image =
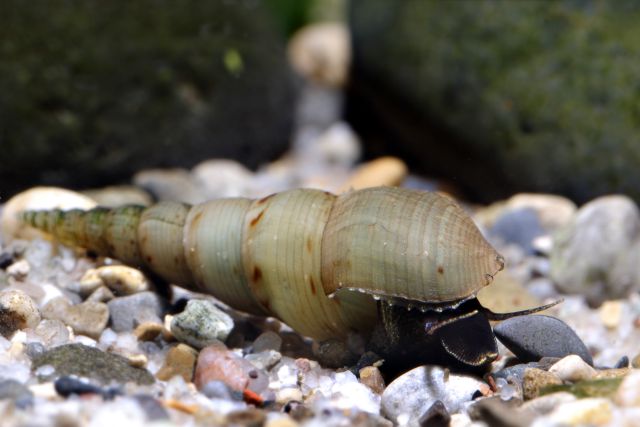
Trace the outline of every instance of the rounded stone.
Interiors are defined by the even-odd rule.
[[[36,327],[40,321],[41,317],[40,313],[34,301],[26,294],[19,290],[5,290],[0,293],[0,334],[7,338],[11,338],[17,330]]]
[[[222,341],[226,340],[234,325],[233,319],[209,300],[190,300],[187,305],[184,311],[173,317],[170,328],[175,338],[188,344],[198,349],[201,349],[216,341]]]

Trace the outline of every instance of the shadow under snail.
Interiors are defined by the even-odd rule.
[[[335,195],[320,190],[301,189],[282,192],[257,200],[243,198],[221,199],[193,206],[172,202],[163,202],[150,207],[129,206],[112,209],[28,211],[21,214],[24,222],[48,233],[62,243],[81,247],[143,269],[171,283],[214,296],[234,308],[249,313],[279,318],[299,333],[317,340],[344,339],[352,332],[369,337],[369,349],[385,358],[383,368],[396,373],[424,363],[439,363],[458,370],[483,372],[498,355],[496,340],[489,322],[543,310],[551,305],[519,312],[499,314],[481,306],[475,296],[504,267],[504,259],[484,238],[471,219],[454,200],[440,194],[398,188],[378,187]]]

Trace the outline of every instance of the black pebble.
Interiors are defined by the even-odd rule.
[[[8,252],[2,252],[4,253],[0,253],[0,270],[4,270],[12,264],[14,260],[14,256],[12,253]]]
[[[622,368],[628,368],[629,366],[629,358],[626,356],[622,356],[614,366],[613,368],[617,369]]]
[[[573,330],[565,323],[556,318],[543,315],[525,315],[503,321],[494,328],[494,332],[497,338],[523,362],[539,361],[542,357],[556,357],[561,358],[571,354],[576,354],[593,367],[593,360],[586,346]]]
[[[451,417],[447,409],[442,401],[436,400],[423,414],[418,421],[420,426],[429,427],[444,427],[449,426],[450,420],[451,422]]]
[[[63,397],[67,397],[74,394],[78,395],[89,394],[96,394],[100,395],[105,399],[111,399],[122,392],[115,388],[108,388],[104,389],[98,386],[91,384],[70,376],[63,376],[54,381],[54,386],[57,393]]]

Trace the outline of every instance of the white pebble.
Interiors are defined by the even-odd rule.
[[[624,378],[617,391],[615,397],[615,401],[619,406],[630,407],[635,407],[640,406],[640,370],[634,370]]]
[[[547,422],[550,421],[556,425],[565,425],[569,426],[586,425],[605,425],[609,423],[612,417],[613,409],[611,402],[607,399],[603,398],[586,398],[570,402],[564,403],[554,410],[548,417]],[[542,425],[549,425],[544,423],[537,424],[545,418],[536,420],[533,426]]]
[[[21,281],[29,274],[30,268],[28,261],[24,259],[15,262],[8,267],[6,271],[9,276],[17,280]]]
[[[576,355],[568,355],[549,368],[549,372],[554,374],[563,381],[568,381],[575,382],[589,379],[595,376],[597,372],[580,357]]]

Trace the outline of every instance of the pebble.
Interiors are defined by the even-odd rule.
[[[586,346],[573,330],[565,323],[554,317],[539,315],[525,315],[511,318],[501,322],[493,328],[497,338],[523,362],[537,361],[544,357],[562,357],[572,354],[576,354],[583,358],[588,364],[593,365],[593,360]]]
[[[610,280],[609,273],[619,255],[628,251],[640,232],[640,214],[636,205],[630,198],[620,195],[612,195],[597,198],[582,206],[577,212],[573,220],[559,230],[555,235],[551,258],[551,276],[560,290],[566,293],[579,293],[585,295],[591,303],[597,304],[607,299],[623,298],[630,290],[627,282],[615,282]],[[627,274],[636,275],[635,270]],[[635,263],[633,269],[638,270]]]
[[[524,207],[522,208],[505,210],[495,221],[490,231],[491,237],[500,239],[502,243],[517,245],[523,249],[527,255],[531,255],[535,253],[535,249],[533,245],[533,241],[544,234],[545,232],[540,222],[537,212],[530,208]]]
[[[574,401],[578,399],[572,394],[567,392],[557,392],[553,393],[540,396],[523,403],[521,407],[522,411],[532,413],[536,415],[544,415],[548,414],[562,404]]]
[[[53,347],[67,343],[70,339],[70,335],[69,330],[65,324],[61,320],[55,319],[43,319],[35,329],[35,333],[39,336],[47,347]]]
[[[180,343],[175,346],[171,347],[167,353],[163,364],[159,371],[156,374],[156,378],[165,381],[170,380],[173,376],[178,375],[188,382],[192,381],[194,369],[199,352],[185,344]]]
[[[278,352],[281,350],[282,344],[282,339],[279,334],[272,331],[267,331],[259,335],[253,343],[252,346],[252,352],[257,353],[263,352],[268,350],[272,350]]]
[[[144,411],[146,416],[146,421],[150,422],[166,420],[169,419],[169,415],[166,409],[162,405],[159,400],[152,396],[147,394],[137,394],[132,396],[132,397]]]
[[[568,223],[573,217],[577,209],[576,205],[570,200],[561,196],[550,194],[519,193],[508,199],[505,205],[506,210],[525,209],[530,209],[535,211],[545,232],[552,232]]]
[[[259,369],[269,370],[275,366],[282,358],[282,354],[275,350],[267,350],[257,353],[252,353],[245,356],[245,360],[250,362]]]
[[[604,326],[610,329],[616,329],[620,323],[622,317],[623,305],[622,301],[616,300],[612,301],[605,301],[601,306],[599,310],[599,315],[602,322]]]
[[[161,323],[162,310],[163,304],[160,296],[150,291],[146,291],[131,295],[115,298],[107,303],[110,315],[112,329],[117,332],[130,331],[140,324],[147,322]]]
[[[625,407],[640,407],[640,370],[636,369],[627,375],[622,381],[615,395],[614,400],[617,405]]]
[[[358,167],[344,184],[338,192],[340,193],[348,191],[380,186],[396,186],[400,185],[408,173],[408,169],[405,163],[401,160],[395,157],[381,157],[363,164]]]
[[[360,382],[370,388],[374,393],[378,394],[382,394],[385,388],[385,382],[383,377],[380,371],[377,367],[373,366],[366,366],[358,371]]]
[[[118,186],[109,186],[97,189],[87,190],[82,191],[82,194],[88,197],[97,203],[98,206],[111,208],[129,205],[150,206],[153,202],[152,197],[145,191],[136,186],[126,185],[120,185]]]
[[[11,264],[6,270],[8,276],[13,278],[18,281],[23,281],[28,275],[30,270],[30,266],[27,260],[21,259]]]
[[[13,379],[2,379],[0,382],[0,401],[6,399],[12,400],[18,409],[25,409],[33,405],[33,394],[30,389],[20,382]]]
[[[382,413],[395,423],[399,423],[401,419],[406,418],[409,425],[418,425],[418,419],[439,399],[451,414],[460,411],[465,403],[471,400],[476,392],[488,392],[488,385],[470,376],[449,373],[449,371],[438,366],[420,366],[409,371],[397,378],[387,386],[382,395],[381,404]]]
[[[324,367],[336,369],[355,364],[358,360],[359,356],[351,351],[348,347],[347,343],[340,339],[328,339],[314,346],[314,356]]]
[[[288,48],[288,56],[293,67],[299,74],[320,85],[330,87],[342,87],[346,82],[351,58],[350,35],[344,23],[334,22],[323,22],[305,26],[292,36]]]
[[[174,316],[171,322],[170,329],[175,338],[196,348],[201,349],[216,341],[224,341],[229,335],[234,325],[233,319],[226,313],[220,309],[212,302],[208,300],[190,300],[187,305],[184,311]]]
[[[5,290],[0,292],[0,334],[7,338],[11,338],[15,332],[21,329],[31,328],[35,328],[40,321],[41,317],[40,313],[34,301],[26,294],[19,290]]]
[[[263,370],[257,369],[254,365],[227,349],[222,343],[218,342],[211,345],[201,350],[197,362],[194,377],[194,383],[200,391],[208,382],[218,380],[223,382],[236,392],[242,392],[246,389],[250,390],[254,393],[259,394],[267,389],[269,382],[268,376]]]
[[[227,384],[222,381],[218,380],[214,380],[208,382],[202,387],[201,392],[209,398],[213,399],[217,399],[232,400],[233,398],[231,390]]]
[[[90,383],[71,376],[62,376],[54,381],[54,388],[59,395],[65,398],[74,395],[96,394],[101,396],[106,399],[112,399],[116,395],[122,393],[116,388],[105,388],[105,389]]]
[[[523,380],[523,397],[527,400],[532,399],[538,396],[543,388],[554,385],[561,385],[562,381],[554,374],[537,368],[528,368],[525,372]]]
[[[66,344],[54,348],[34,358],[32,362],[32,368],[35,372],[40,368],[48,367],[52,369],[42,372],[41,380],[51,380],[58,377],[72,375],[94,379],[102,384],[109,384],[113,381],[124,383],[131,381],[141,384],[150,384],[154,382],[154,377],[146,370],[132,367],[124,357],[104,352],[96,348],[80,344]]]
[[[201,190],[202,196],[208,200],[220,198],[247,196],[250,188],[253,177],[253,173],[243,165],[235,161],[226,159],[210,159],[202,162],[195,166],[191,171],[192,179]]]
[[[499,396],[490,396],[492,397],[480,398],[471,403],[468,407],[467,412],[472,420],[482,422],[486,425],[494,427],[529,427],[534,418],[531,415],[518,410],[517,405],[521,402],[518,400],[505,401]]]
[[[135,185],[144,189],[151,194],[158,200],[162,201],[166,200],[195,204],[205,201],[204,197],[201,193],[196,183],[195,184],[188,170],[177,168],[172,169],[151,169],[143,170],[135,174],[132,181]]]
[[[447,410],[445,406],[440,400],[436,400],[419,419],[418,422],[420,426],[441,427],[448,427],[451,420],[451,416]]]
[[[88,296],[85,301],[90,301],[107,303],[108,302],[115,298],[115,296],[109,288],[105,286],[100,286]]]
[[[591,379],[598,374],[596,370],[585,362],[582,358],[576,355],[570,355],[565,357],[549,368],[548,372],[557,376],[560,380],[574,382]]]
[[[30,227],[26,227],[19,222],[18,217],[18,213],[26,210],[35,210],[52,209],[56,208],[66,210],[75,208],[84,209],[90,209],[96,206],[96,202],[81,194],[65,189],[53,187],[35,187],[15,195],[7,201],[2,210],[0,220],[0,235],[2,235],[5,242],[20,238],[23,239],[33,239],[37,237],[43,237],[42,233]]]
[[[567,402],[560,405],[548,415],[548,419],[553,425],[572,426],[586,425],[593,426],[606,425],[611,421],[613,414],[613,407],[609,400],[602,398],[586,398],[570,402]]]
[[[140,270],[122,265],[109,265],[88,270],[83,276],[80,281],[80,289],[82,294],[89,295],[100,287],[105,286],[113,292],[116,296],[130,295],[141,292],[151,290],[152,286]]]
[[[162,334],[164,330],[164,326],[162,323],[154,322],[145,322],[138,325],[133,332],[137,340],[142,341],[152,341]]]
[[[109,320],[109,310],[106,304],[100,302],[88,301],[74,305],[64,297],[58,297],[49,302],[43,309],[42,314],[46,319],[59,320],[71,327],[76,334],[84,335],[97,340],[107,325]]]
[[[631,365],[633,368],[640,369],[640,354],[639,352],[636,356],[635,355],[631,361]]]

